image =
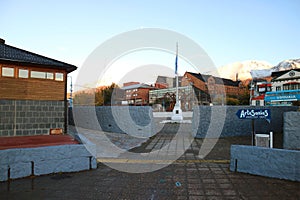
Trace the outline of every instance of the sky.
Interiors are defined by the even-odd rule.
[[[142,28],[160,28],[174,31],[189,37],[203,48],[218,68],[237,61],[254,60],[266,61],[274,65],[286,59],[300,58],[299,50],[300,44],[299,36],[300,32],[300,14],[299,10],[300,4],[299,0],[207,0],[142,0],[97,0],[88,0],[84,1],[68,0],[47,0],[43,1],[35,0],[0,0],[0,38],[4,39],[7,44],[75,65],[80,68],[93,50],[107,40],[121,33]],[[174,64],[174,58],[170,63]],[[72,74],[76,77],[76,73]]]

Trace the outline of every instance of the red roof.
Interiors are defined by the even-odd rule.
[[[273,85],[269,83],[266,83],[264,84],[257,85],[262,88],[263,87],[271,87]]]
[[[293,84],[300,84],[299,82],[287,82],[289,83],[285,83],[284,85]]]
[[[265,95],[263,94],[264,95],[257,96],[252,98],[252,100],[264,100]]]

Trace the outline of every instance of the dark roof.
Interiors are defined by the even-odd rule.
[[[291,70],[286,70],[282,71],[272,72],[271,76],[272,76],[273,79],[275,79],[287,73],[288,72],[294,70],[292,71],[296,71],[300,72],[300,69],[289,69]]]
[[[176,77],[159,76],[158,76],[156,82],[157,83],[167,83],[167,84],[169,83],[168,80],[172,80],[172,85],[167,86],[170,87],[176,87]],[[183,76],[178,76],[178,82],[181,82]]]
[[[69,73],[77,69],[77,67],[73,65],[69,64],[53,59],[40,55],[21,49],[5,44],[5,41],[2,39],[0,39],[0,62],[13,63],[17,63],[27,65],[35,65],[41,67],[49,68],[49,67],[57,69],[61,69],[65,70]]]
[[[210,75],[204,75],[199,73],[187,72],[188,73],[192,75],[198,79],[204,82],[208,82],[207,81],[209,77],[213,77],[215,79],[215,83],[218,84],[223,84],[229,86],[233,86],[238,87],[240,82],[241,81],[234,81],[229,79],[221,78]]]
[[[141,84],[136,84],[122,87],[121,89],[125,90],[134,89],[142,88],[149,89],[153,89],[155,88],[151,86],[146,84],[140,83]]]

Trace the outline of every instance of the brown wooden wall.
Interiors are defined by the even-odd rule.
[[[217,94],[222,94],[224,91],[225,89],[226,95],[239,95],[243,93],[244,92],[243,88],[239,87],[231,86],[227,85],[211,84],[204,82],[200,80],[192,75],[188,73],[184,73],[186,74],[183,76],[181,85],[183,86],[187,86],[191,82],[193,83],[194,87],[196,87],[201,90],[208,93],[209,92],[214,92]],[[210,91],[208,91],[208,87],[210,87]]]
[[[49,80],[45,79],[29,78],[17,78],[17,76],[15,73],[15,77],[2,77],[0,74],[0,99],[23,100],[65,100],[65,90],[66,72],[59,70],[48,69],[40,68],[34,68],[26,67],[26,69],[30,70],[34,70],[52,72],[57,72],[64,73],[64,80],[62,81]],[[5,66],[10,67],[15,67],[15,72],[18,67],[16,66],[10,66],[6,64]],[[3,65],[0,64],[0,70]],[[19,67],[23,69],[24,67]]]

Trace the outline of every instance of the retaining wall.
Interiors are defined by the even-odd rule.
[[[95,169],[97,166],[96,160],[86,148],[83,144],[77,144],[75,145],[65,145],[44,147],[32,148],[9,149],[0,151],[0,181],[5,181],[11,179],[21,178],[33,175],[39,175],[55,173],[62,172],[73,172],[92,169]]]
[[[254,121],[255,133],[263,133],[272,131],[275,133],[283,133],[283,116],[284,112],[295,111],[299,108],[295,106],[278,107],[273,106],[263,107],[241,106],[199,106],[194,109],[193,114],[193,119],[192,126],[193,132],[197,138],[212,137],[245,136],[250,136],[252,132],[252,120],[244,119],[240,119],[235,115],[239,109],[270,109],[271,113],[271,122],[269,123],[263,119],[259,119]]]
[[[256,133],[263,133],[272,131],[275,133],[283,133],[283,113],[291,111],[295,111],[299,108],[293,106],[281,107],[275,107],[271,106],[265,107],[239,106],[200,106],[194,108],[193,112],[192,129],[193,134],[198,138],[211,137],[246,136],[250,136],[252,132],[252,120],[244,119],[240,119],[235,115],[239,109],[270,109],[271,113],[271,122],[269,123],[263,119],[255,120],[254,124]],[[76,106],[69,111],[69,124],[74,125],[76,120],[76,125],[84,128],[96,130],[101,130],[109,132],[122,133],[131,133],[138,136],[141,135],[147,136],[155,134],[155,124],[151,107],[145,106],[101,106],[97,107],[91,106]]]
[[[300,112],[287,112],[285,113],[284,114],[284,118],[283,137],[283,148],[287,149],[291,149],[300,150]]]
[[[275,178],[285,179],[295,181],[300,181],[300,151],[292,150],[280,149],[276,149],[260,147],[253,146],[237,145],[231,145],[231,153],[230,170],[240,172],[270,177]]]
[[[51,128],[60,128],[64,130],[64,124],[65,120],[64,113],[65,113],[64,106],[64,101],[49,101],[27,100],[0,100],[0,136],[17,136],[34,135],[49,134]]]
[[[102,130],[107,132],[124,133],[129,133],[134,136],[149,137],[153,135],[155,131],[155,126],[153,122],[153,117],[152,108],[148,106],[84,106],[75,106],[71,109],[69,109],[69,124],[84,128],[95,130]]]

